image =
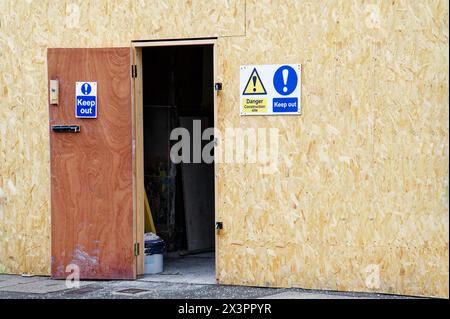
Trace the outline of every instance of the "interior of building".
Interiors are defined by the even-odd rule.
[[[153,219],[156,234],[163,239],[165,246],[163,265],[163,273],[144,276],[146,280],[160,280],[163,275],[165,281],[170,280],[186,282],[215,282],[214,200],[214,163],[198,162],[198,150],[192,141],[199,138],[198,129],[201,125],[201,133],[205,129],[214,126],[213,45],[181,45],[179,46],[159,46],[143,48],[142,53],[144,152],[144,180],[151,216],[145,214],[146,233],[150,231],[149,217]],[[186,144],[176,154],[189,156],[190,162],[177,163],[172,160],[170,154],[171,148],[181,139],[171,140],[170,135],[175,128],[185,128],[190,134],[189,149]],[[214,137],[200,142],[202,146],[211,141]]]

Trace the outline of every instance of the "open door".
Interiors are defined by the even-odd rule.
[[[217,117],[216,94],[214,89],[215,69],[215,39],[174,40],[167,41],[139,41],[131,43],[136,66],[134,90],[136,143],[136,219],[138,239],[144,238],[144,222],[148,217],[144,213],[144,193],[146,192],[157,235],[165,241],[164,272],[179,274],[170,279],[165,275],[145,273],[145,254],[138,256],[138,275],[144,274],[142,280],[151,281],[169,280],[173,282],[215,283],[217,244],[215,229],[216,181],[214,163],[193,161],[194,147],[191,139],[189,163],[173,162],[170,155],[172,146],[180,141],[170,137],[176,128],[183,128],[195,139],[199,128],[202,133],[204,129],[215,126]],[[210,140],[201,140],[201,147],[215,138],[210,135]]]
[[[59,104],[49,104],[51,181],[51,204],[52,246],[51,273],[53,278],[64,278],[78,265],[81,279],[136,279],[135,232],[133,209],[133,125],[132,114],[130,48],[84,49],[48,49],[48,80],[58,80],[59,88]],[[96,118],[77,118],[75,109],[76,97],[76,82],[96,82],[97,94],[97,111]]]

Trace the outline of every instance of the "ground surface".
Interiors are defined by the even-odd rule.
[[[354,293],[349,293],[295,289],[281,289],[238,286],[227,286],[215,284],[214,267],[214,260],[212,255],[204,254],[180,258],[165,258],[164,273],[156,275],[148,275],[133,281],[80,281],[80,288],[67,288],[65,280],[53,280],[48,277],[37,276],[29,277],[14,275],[0,275],[0,299],[19,298],[43,298],[47,299],[56,298],[125,298],[198,299],[202,298],[239,299],[333,299],[368,298],[372,299],[401,298],[406,297],[380,294]]]

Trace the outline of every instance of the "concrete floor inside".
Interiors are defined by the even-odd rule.
[[[154,282],[182,283],[193,284],[216,284],[215,273],[215,257],[214,252],[209,252],[207,253],[195,254],[180,256],[177,253],[164,256],[163,265],[163,272],[158,274],[150,274],[142,276],[139,280],[143,281]]]

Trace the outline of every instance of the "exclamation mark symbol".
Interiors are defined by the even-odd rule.
[[[257,78],[255,74],[252,78],[254,89],[253,87],[253,92],[256,92],[256,82]]]
[[[283,91],[286,92],[288,91],[287,84],[288,77],[289,73],[288,69],[283,69],[282,72],[283,82],[284,84]]]
[[[88,85],[86,82],[84,85],[84,94],[87,94],[88,90]]]

